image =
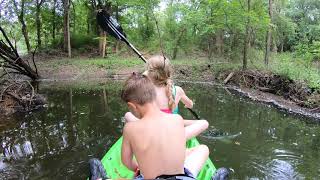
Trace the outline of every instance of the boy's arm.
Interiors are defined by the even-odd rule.
[[[121,153],[121,159],[123,164],[129,169],[135,172],[138,167],[137,163],[133,158],[133,154],[129,139],[130,139],[130,134],[128,132],[128,124],[126,124],[123,131],[123,139]]]
[[[177,92],[179,95],[182,102],[185,106],[187,108],[192,108],[193,106],[193,101],[187,97],[187,96],[182,88],[178,86],[176,86],[177,90]]]

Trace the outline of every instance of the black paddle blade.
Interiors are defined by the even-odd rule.
[[[101,28],[105,31],[110,35],[114,37],[119,40],[123,40],[123,39],[119,33],[121,33],[125,38],[126,36],[126,34],[124,33],[122,28],[118,22],[105,10],[102,9],[98,11],[97,16],[97,21]]]
[[[197,120],[198,120],[202,119],[200,117],[196,112],[189,108],[187,108]]]

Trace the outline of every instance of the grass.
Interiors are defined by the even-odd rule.
[[[250,69],[256,69],[266,71],[270,71],[276,74],[284,75],[293,80],[305,82],[310,88],[320,89],[320,71],[311,64],[301,59],[293,57],[293,55],[288,53],[276,54],[271,55],[269,66],[265,66],[263,62],[263,51],[251,50],[249,54],[248,67]],[[136,57],[125,57],[109,55],[107,58],[83,58],[63,59],[39,62],[39,68],[44,67],[56,69],[60,68],[62,66],[72,66],[81,69],[85,68],[89,70],[93,67],[106,69],[111,72],[116,72],[123,69],[130,68],[143,68],[145,63]],[[179,69],[181,67],[187,68],[191,73],[191,77],[198,77],[206,66],[210,65],[212,72],[216,73],[233,70],[240,70],[242,67],[241,56],[239,56],[238,60],[228,60],[221,58],[214,59],[209,61],[208,59],[204,57],[200,58],[190,57],[179,58],[171,61],[175,69]]]
[[[87,68],[94,67],[107,69],[118,70],[125,68],[137,67],[138,66],[143,66],[143,62],[137,58],[133,57],[127,57],[129,58],[123,57],[113,56],[109,56],[106,58],[102,58],[98,57],[94,58],[77,58],[53,60],[41,62],[38,62],[38,66],[41,68],[42,67],[48,67],[53,69],[57,69],[61,67],[62,66],[71,66],[83,69],[83,68]]]
[[[74,62],[74,65],[85,67],[94,66],[101,68],[112,69],[118,70],[124,68],[129,68],[139,66],[143,66],[144,64],[142,61],[137,58],[131,57],[127,58],[119,57],[110,56],[112,57],[106,58],[101,58],[83,59]]]

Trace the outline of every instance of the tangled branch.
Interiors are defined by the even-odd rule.
[[[10,71],[4,70],[4,76],[8,75],[12,72],[15,74],[19,74],[24,75],[32,79],[33,80],[39,79],[39,75],[37,71],[35,63],[34,64],[36,70],[32,70],[34,69],[29,66],[29,62],[28,65],[19,55],[16,49],[12,44],[9,39],[2,27],[0,25],[0,30],[5,40],[1,39],[0,40],[0,57],[3,61],[0,61],[0,67],[9,69],[13,70],[15,71]]]

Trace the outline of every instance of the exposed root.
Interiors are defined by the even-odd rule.
[[[46,101],[44,97],[40,95],[35,93],[34,87],[33,87],[29,81],[20,82],[4,81],[0,86],[0,113],[7,115],[9,115],[18,112],[28,112],[40,108],[38,107],[43,107]]]
[[[307,85],[303,83],[294,81],[285,76],[274,74],[270,72],[263,72],[252,70],[247,70],[245,71],[235,71],[231,78],[229,72],[225,73],[224,72],[220,78],[223,80],[227,80],[228,83],[234,84],[241,87],[251,88],[281,96],[293,102],[302,107],[313,108],[317,112],[320,105],[320,96],[317,92],[313,92],[313,90],[307,87]]]

